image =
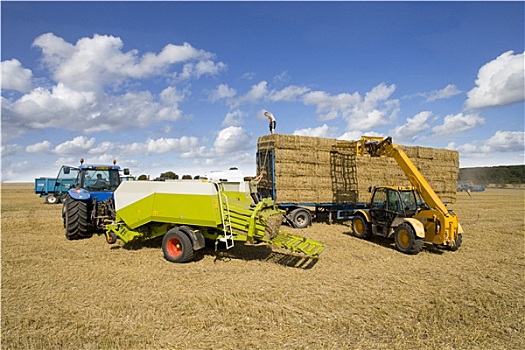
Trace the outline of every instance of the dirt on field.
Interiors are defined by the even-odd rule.
[[[415,257],[399,253],[389,240],[361,240],[350,235],[350,225],[317,223],[307,229],[296,230],[283,226],[283,230],[324,242],[325,248],[318,261],[311,261],[299,255],[265,245],[236,244],[235,248],[217,255],[211,247],[200,251],[195,261],[187,264],[168,263],[163,257],[159,239],[128,249],[107,244],[103,236],[77,241],[68,241],[65,237],[61,217],[61,205],[50,205],[33,193],[32,184],[2,184],[1,221],[1,349],[525,349],[525,198],[523,189],[492,189],[479,193],[458,193],[458,201],[450,207],[455,209],[465,232],[462,247],[456,252],[437,250],[429,246]]]

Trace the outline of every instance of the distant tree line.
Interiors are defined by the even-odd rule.
[[[477,185],[482,185],[495,184],[499,185],[514,184],[525,184],[525,165],[514,165],[512,166],[477,167],[475,168],[461,168],[459,172],[459,181],[464,182],[471,182]]]

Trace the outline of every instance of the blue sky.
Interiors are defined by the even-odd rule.
[[[356,140],[361,135],[392,136],[395,143],[459,150],[461,167],[524,164],[524,2],[205,2],[1,2],[2,117],[2,181],[32,181],[35,177],[56,175],[61,164],[75,165],[82,156],[90,163],[109,163],[115,158],[135,175],[147,174],[154,178],[166,171],[195,175],[236,166],[246,174],[255,174],[256,139],[269,131],[263,111],[271,111],[277,119],[277,133]]]

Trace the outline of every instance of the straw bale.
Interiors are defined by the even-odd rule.
[[[279,202],[367,202],[370,195],[367,189],[371,186],[393,185],[406,186],[411,185],[407,177],[393,158],[383,157],[355,156],[356,141],[350,141],[290,135],[273,134],[260,137],[258,141],[258,151],[273,150],[275,154],[275,162],[274,175],[277,198]],[[459,169],[459,154],[455,151],[416,146],[402,146],[403,149],[443,201],[454,202],[456,198],[456,185]],[[269,193],[272,187],[269,178],[262,181],[259,187]]]

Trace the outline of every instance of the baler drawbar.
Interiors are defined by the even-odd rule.
[[[106,226],[106,239],[108,243],[115,243],[118,239],[125,243],[141,241],[163,236],[162,250],[166,259],[173,262],[187,262],[193,259],[194,251],[204,248],[206,240],[214,240],[217,247],[221,241],[227,249],[233,248],[235,240],[253,243],[264,242],[315,258],[325,249],[322,244],[313,240],[289,234],[279,229],[284,218],[283,213],[270,198],[262,199],[255,207],[246,193],[226,191],[222,183],[203,180],[182,180],[164,182],[139,181],[122,183],[114,194],[115,200],[116,220]]]

